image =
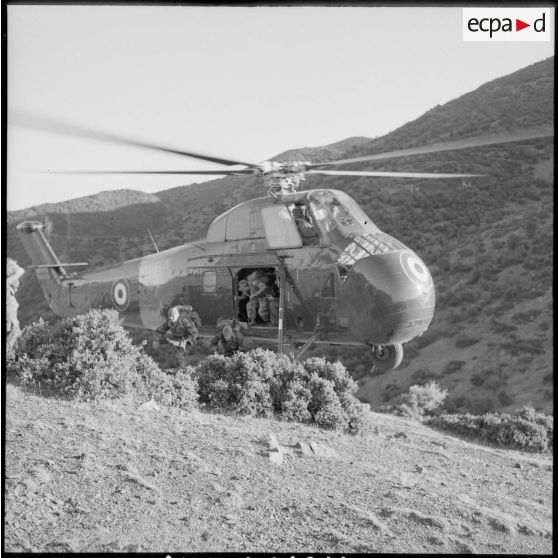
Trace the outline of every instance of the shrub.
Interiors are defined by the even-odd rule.
[[[458,348],[465,348],[473,345],[477,343],[479,340],[478,338],[471,337],[464,335],[460,335],[455,341],[455,346]]]
[[[382,397],[385,402],[389,401],[398,395],[404,392],[404,388],[398,384],[393,382],[386,385],[384,389]]]
[[[511,396],[505,391],[503,390],[498,393],[498,399],[502,405],[506,406],[512,404],[514,400],[512,396]]]
[[[476,372],[478,373],[475,373],[471,375],[470,382],[475,386],[480,386],[485,382],[486,378],[485,374]]]
[[[410,377],[412,381],[422,381],[440,378],[441,376],[440,374],[427,370],[419,369],[412,373]]]
[[[58,393],[80,400],[94,400],[102,398],[115,398],[126,395],[136,395],[147,396],[161,403],[186,408],[193,407],[197,398],[196,385],[186,372],[177,373],[174,378],[168,377],[159,369],[155,362],[138,347],[133,345],[131,339],[119,322],[117,312],[113,310],[92,310],[85,314],[67,318],[52,326],[41,320],[26,327],[18,341],[14,357],[8,365],[24,384],[48,386]]]
[[[142,377],[144,383],[143,392],[151,399],[164,405],[180,408],[184,410],[190,410],[197,406],[198,398],[198,390],[197,381],[191,377],[195,369],[189,366],[182,370],[178,369],[170,370],[166,373],[160,370],[156,364],[146,355],[141,355],[144,357],[140,361],[138,371]]]
[[[538,413],[531,407],[523,407],[514,415],[503,413],[487,413],[481,416],[470,414],[445,414],[427,419],[426,424],[444,430],[461,434],[479,440],[485,441],[500,447],[538,452],[551,450],[553,446],[553,417]]]
[[[93,310],[86,314],[68,318],[51,327],[42,320],[25,328],[18,342],[13,366],[20,379],[27,384],[47,384],[57,391],[78,399],[88,400],[104,397],[117,397],[131,392],[140,380],[135,372],[139,351],[131,342],[126,333],[120,325],[115,311],[103,311]]]
[[[454,373],[462,369],[466,362],[464,361],[458,360],[460,361],[451,360],[446,366],[443,371],[444,376],[445,375],[449,375]]]
[[[424,385],[414,385],[410,387],[408,392],[400,394],[392,401],[386,405],[380,407],[377,411],[403,416],[417,420],[422,420],[427,414],[431,414],[441,406],[447,395],[447,390],[441,390],[439,386],[434,382],[430,382]]]
[[[355,396],[358,386],[341,363],[329,363],[324,358],[312,357],[300,363],[294,362],[284,355],[278,355],[270,351],[259,348],[243,353],[237,353],[233,357],[211,356],[198,364],[195,373],[199,386],[200,402],[209,406],[255,416],[268,416],[275,414],[287,420],[315,423],[323,427],[353,430],[360,426],[364,417],[362,407]]]

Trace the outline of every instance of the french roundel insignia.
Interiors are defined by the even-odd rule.
[[[425,264],[414,254],[410,252],[402,252],[400,255],[400,259],[401,265],[405,273],[410,280],[425,290],[430,288],[433,284],[432,278]]]
[[[124,311],[129,305],[130,301],[130,288],[128,282],[124,279],[119,279],[113,283],[112,288],[111,296],[113,305],[116,309],[120,311]]]

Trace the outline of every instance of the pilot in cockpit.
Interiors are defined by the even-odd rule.
[[[307,207],[303,204],[293,204],[291,209],[292,215],[298,230],[301,235],[304,244],[312,244],[318,242],[318,234],[311,220],[307,213]]]

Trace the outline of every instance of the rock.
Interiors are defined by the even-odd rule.
[[[502,532],[511,535],[517,534],[512,521],[506,514],[500,514],[496,515],[495,512],[493,515],[488,517],[488,523],[490,527],[496,531]]]
[[[309,445],[305,442],[299,441],[295,444],[295,448],[299,454],[306,455],[313,455],[313,452]]]
[[[159,405],[152,400],[149,401],[140,405],[139,409],[144,410],[152,410],[159,411],[160,409]]]
[[[283,455],[281,452],[275,451],[270,451],[268,455],[270,461],[275,464],[280,465],[283,463]]]
[[[262,442],[268,445],[268,451],[276,452],[280,452],[283,450],[282,449],[276,437],[273,433],[268,434],[270,435],[265,436],[262,440]]]
[[[324,457],[334,457],[338,454],[331,448],[325,445],[312,441],[310,441],[310,447],[314,453],[316,455]]]
[[[409,437],[403,432],[398,432],[393,435],[393,438],[401,438],[406,439]]]
[[[420,473],[422,473],[424,470],[424,468],[418,465],[415,465],[415,472]]]
[[[42,467],[39,467],[33,471],[33,474],[36,479],[42,483],[49,484],[52,480],[52,475],[46,469]]]
[[[521,463],[517,462],[518,463],[515,463],[514,467],[518,469],[523,469],[523,465]]]
[[[23,483],[29,493],[34,493],[38,492],[39,488],[38,484],[32,479],[28,477]]]

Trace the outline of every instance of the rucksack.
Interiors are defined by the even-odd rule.
[[[187,310],[187,306],[183,305],[177,305],[176,307],[179,311],[180,318],[186,319],[193,323],[198,330],[201,327],[202,323],[201,319],[198,313],[192,310],[190,311]]]

